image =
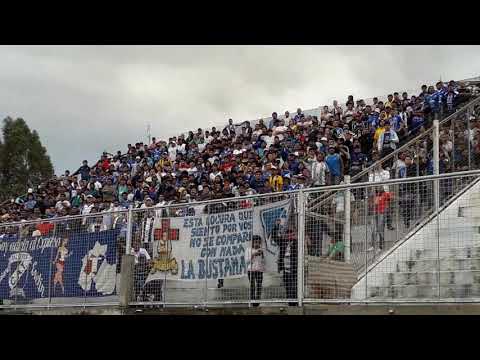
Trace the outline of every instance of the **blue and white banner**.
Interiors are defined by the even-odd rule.
[[[68,236],[30,237],[19,239],[15,236],[7,235],[0,237],[0,299],[8,300],[21,299],[26,300],[53,297],[93,297],[106,296],[115,294],[116,280],[117,245],[118,230],[109,230],[93,233],[82,232],[72,234]]]

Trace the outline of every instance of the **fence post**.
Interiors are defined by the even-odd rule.
[[[439,155],[440,151],[439,144],[439,123],[438,119],[435,119],[433,125],[433,175],[439,175]],[[439,204],[438,203],[439,195],[438,197],[439,191],[439,180],[435,179],[433,184],[434,196],[434,209],[438,209]]]
[[[305,259],[304,255],[305,239],[305,219],[306,197],[304,192],[301,189],[298,194],[298,224],[297,229],[298,233],[297,240],[298,251],[297,270],[297,288],[298,306],[303,306],[304,288],[304,277]]]
[[[344,207],[345,211],[344,212],[345,216],[344,237],[344,252],[345,262],[350,262],[351,246],[351,193],[350,188],[345,190],[344,202],[345,201]],[[345,174],[344,179],[345,184],[350,184],[350,176]]]
[[[365,186],[365,191],[364,212],[365,236],[364,249],[364,255],[365,277],[365,296],[364,300],[367,301],[368,297],[368,282],[367,284],[368,278],[368,207],[369,196],[368,193],[369,188]],[[373,243],[372,246],[374,245]]]
[[[440,236],[439,232],[440,228],[439,223],[439,208],[440,204],[439,187],[439,179],[433,180],[434,212],[436,215],[436,222],[437,227],[436,231],[437,241],[437,277],[438,297],[440,297],[441,291],[440,287],[441,283],[440,274]],[[433,140],[433,171],[434,175],[439,175],[439,155],[440,151],[439,142],[439,121],[434,119]]]
[[[132,234],[133,216],[133,212],[132,210],[133,206],[130,206],[128,210],[127,219],[127,223],[126,242],[126,247],[125,251],[126,255],[131,253],[132,241]]]
[[[472,170],[471,163],[471,128],[470,123],[471,109],[473,108],[469,107],[466,111],[467,123],[467,127],[468,133],[467,131],[468,151],[468,170]]]
[[[134,271],[135,255],[126,254],[122,256],[121,269],[120,283],[119,302],[121,307],[124,308],[128,307],[130,300],[131,302],[134,283],[133,285],[134,277]]]

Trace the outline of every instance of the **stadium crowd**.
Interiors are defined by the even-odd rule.
[[[86,159],[74,172],[67,171],[23,195],[0,206],[0,222],[54,218],[69,215],[81,215],[129,208],[148,207],[259,194],[271,193],[340,183],[346,174],[353,176],[430,127],[436,113],[451,114],[470,97],[470,92],[454,81],[445,84],[440,81],[434,86],[423,85],[418,95],[396,92],[388,96],[385,102],[373,98],[371,105],[350,95],[344,104],[334,100],[331,106],[323,105],[318,116],[305,115],[300,108],[292,115],[287,111],[280,117],[275,111],[269,121],[260,120],[253,125],[248,121],[236,125],[231,118],[224,128],[200,129],[164,140],[153,138],[150,144],[139,143],[129,144],[126,154],[119,151],[115,155],[106,153],[92,166]],[[472,139],[472,149],[480,154],[480,131]],[[448,139],[442,137],[441,144],[448,147]],[[480,122],[474,126],[480,129]],[[430,169],[426,165],[425,174]]]

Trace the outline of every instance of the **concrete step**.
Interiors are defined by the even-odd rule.
[[[480,270],[480,257],[471,258],[455,258],[449,257],[447,258],[440,258],[440,271],[466,270]],[[431,270],[434,271],[437,269],[437,260],[435,257],[430,259],[410,260],[398,263],[396,268],[396,272],[419,272]]]
[[[474,244],[473,245],[453,246],[448,248],[442,247],[438,250],[435,248],[429,248],[412,250],[409,252],[409,256],[408,260],[419,260],[425,258],[430,258],[432,259],[437,257],[437,254],[439,254],[440,258],[480,258],[480,245]]]
[[[425,271],[421,272],[396,272],[388,273],[386,279],[384,279],[384,284],[389,286],[404,285],[431,285],[436,286],[438,282],[438,277],[439,273],[436,271]],[[456,271],[440,271],[440,285],[466,285],[476,283],[480,283],[480,270],[460,270]]]
[[[413,299],[418,298],[433,299],[438,297],[438,287],[429,285],[395,285],[393,286],[377,286],[369,288],[369,292],[368,293],[370,298],[379,299]],[[456,285],[440,286],[440,296],[443,298],[465,298],[480,297],[480,284],[467,284],[463,285]]]

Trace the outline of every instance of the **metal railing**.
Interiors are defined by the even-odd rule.
[[[421,144],[421,143],[432,139],[433,133],[432,121],[429,128],[426,131],[411,139],[394,151],[378,160],[370,166],[350,178],[351,184],[362,180],[367,181],[366,177],[372,172],[380,166],[384,169],[386,164],[397,162],[399,154],[407,152],[413,153],[417,167],[417,176],[422,175],[420,169],[420,163],[421,159],[432,152],[432,144]],[[455,112],[447,116],[439,122],[439,126],[442,127],[447,124],[454,126],[454,120],[458,119],[462,116],[469,117],[480,104],[480,97],[477,97]],[[332,200],[333,194],[325,194],[312,201],[307,211],[314,212],[320,208],[327,202]],[[472,160],[472,154],[469,144],[468,161],[468,168],[466,168],[464,163],[461,170],[471,169]],[[470,134],[470,119],[467,119],[466,123]],[[395,178],[397,174],[393,170],[390,174],[391,178]],[[420,153],[424,148],[425,152],[420,157]],[[455,171],[455,165],[452,170]],[[455,148],[451,150],[454,152]]]
[[[375,183],[349,184],[295,191],[137,209],[0,225],[0,297],[7,308],[114,305],[205,306],[252,306],[288,303],[292,305],[318,302],[479,301],[480,288],[477,284],[480,266],[480,237],[477,230],[480,225],[480,170],[392,180]],[[327,219],[305,211],[313,195],[336,190],[337,198],[329,216],[336,220],[333,226]],[[353,196],[363,191],[364,197]]]

